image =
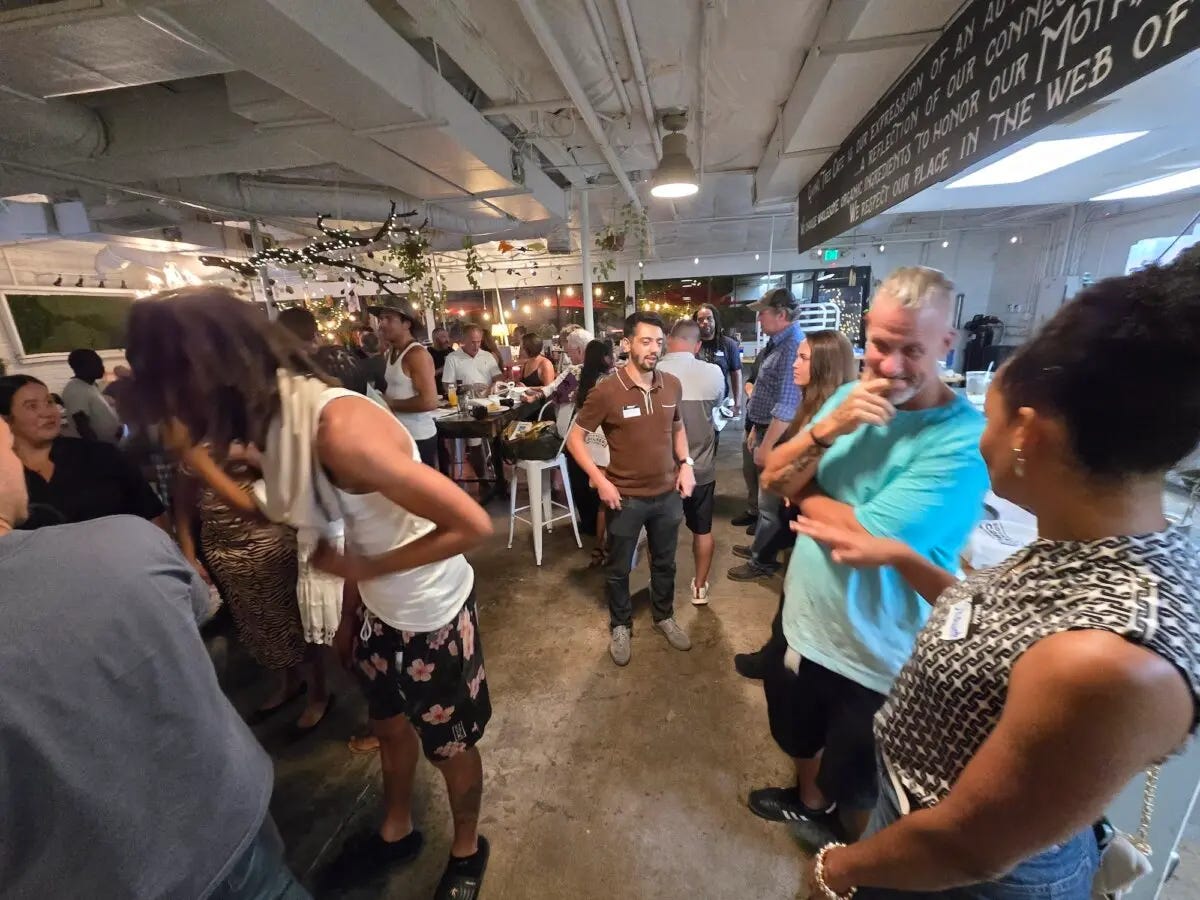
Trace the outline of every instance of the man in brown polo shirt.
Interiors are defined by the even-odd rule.
[[[665,327],[660,316],[638,311],[625,320],[623,343],[629,354],[628,363],[591,390],[568,436],[566,447],[595,486],[603,503],[610,508],[607,525],[611,560],[607,575],[611,635],[610,654],[617,665],[626,665],[630,657],[632,614],[629,578],[639,533],[646,528],[651,562],[650,595],[655,626],[675,649],[690,650],[690,640],[673,618],[676,547],[683,514],[681,497],[689,497],[696,483],[679,405],[683,389],[675,376],[655,370],[664,351]],[[609,445],[610,463],[605,471],[595,465],[586,446],[584,432],[593,432],[600,427]]]

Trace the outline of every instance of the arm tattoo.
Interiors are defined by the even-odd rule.
[[[788,463],[785,470],[785,474],[801,474],[817,462],[822,455],[825,449],[813,443],[793,460]]]

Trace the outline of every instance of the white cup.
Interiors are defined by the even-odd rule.
[[[988,371],[967,371],[965,375],[965,386],[967,398],[974,403],[983,403],[993,374]]]

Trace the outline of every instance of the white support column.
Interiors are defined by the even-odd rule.
[[[278,313],[267,265],[260,265],[258,269],[258,278],[263,292],[268,318],[273,321]],[[250,230],[254,254],[263,252],[264,246],[258,221],[254,219],[250,219]]]
[[[590,228],[589,198],[586,192],[578,192],[581,254],[584,327],[589,333],[595,334],[594,304],[592,278],[591,257],[591,244],[592,238]]]

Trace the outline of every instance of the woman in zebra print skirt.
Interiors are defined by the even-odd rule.
[[[176,515],[190,516],[193,509],[198,513],[204,559],[231,612],[239,638],[259,665],[281,674],[275,689],[251,717],[252,722],[263,721],[308,687],[308,704],[295,725],[305,731],[322,721],[328,702],[321,665],[307,665],[319,649],[306,644],[296,594],[298,565],[295,529],[234,510],[210,487],[196,483],[189,469],[185,473]],[[259,475],[244,451],[234,448],[222,466],[226,474],[247,494]],[[189,559],[206,576],[195,550],[188,522],[179,522],[180,545]],[[310,667],[313,674],[306,686],[304,679]]]

